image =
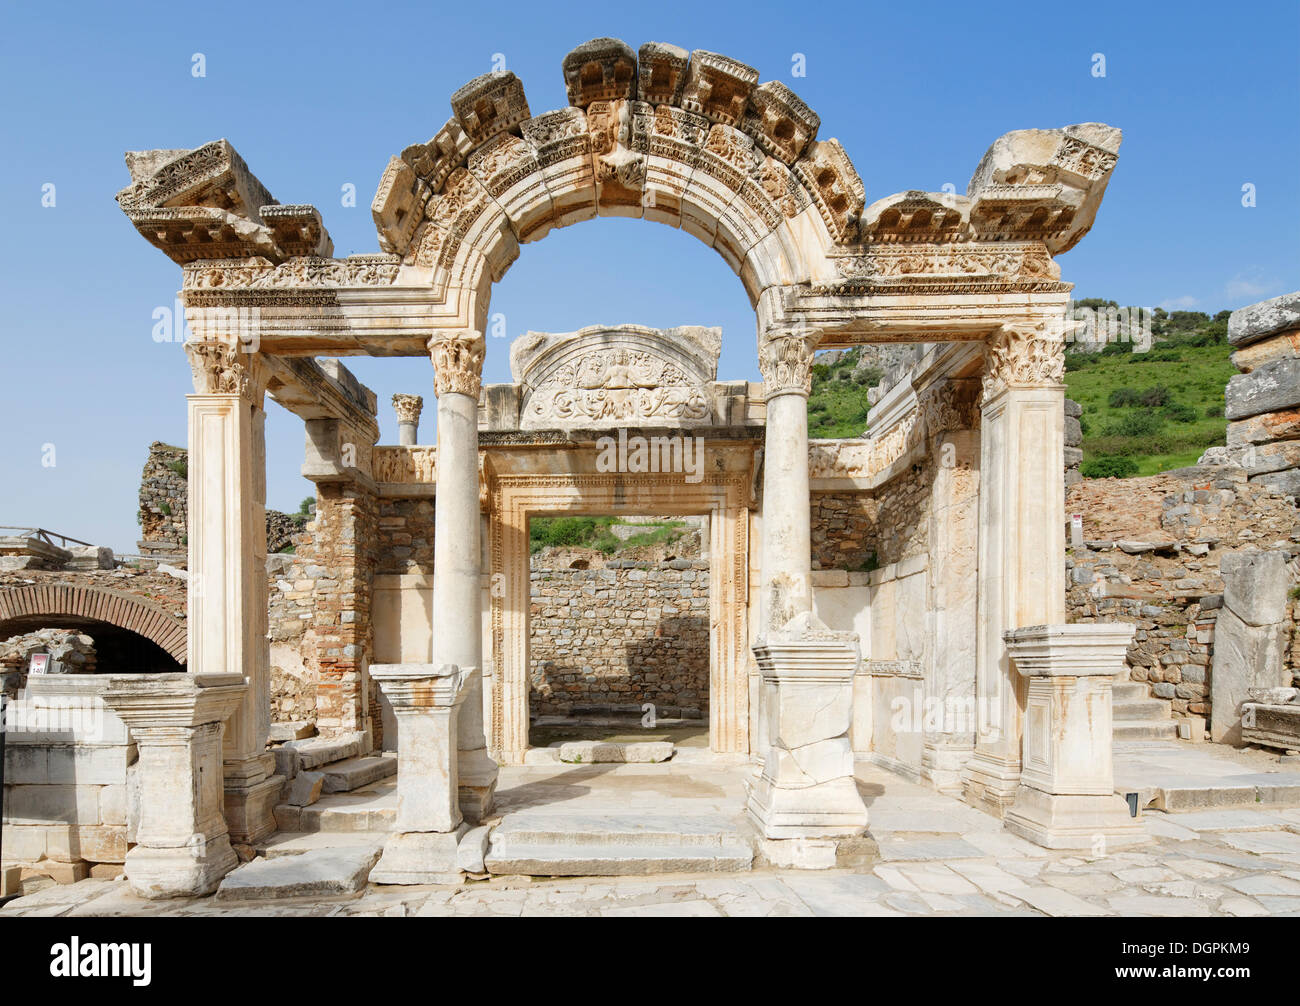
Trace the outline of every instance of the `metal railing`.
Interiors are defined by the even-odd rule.
[[[68,542],[94,547],[92,543],[70,537],[38,527],[31,527],[9,526],[0,525],[0,531],[19,531],[37,537],[51,546],[55,545],[54,538],[58,539],[64,544],[57,547],[65,547]]]

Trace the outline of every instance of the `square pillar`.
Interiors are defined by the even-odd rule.
[[[128,727],[138,749],[139,818],[134,846],[125,856],[125,872],[133,892],[150,899],[207,895],[237,863],[223,815],[222,723],[238,709],[248,689],[239,674],[176,674],[113,675],[103,696],[106,703]]]
[[[1005,326],[987,344],[981,406],[976,661],[976,748],[962,773],[962,792],[966,801],[1000,816],[1014,799],[1020,779],[1022,717],[1027,696],[1025,681],[1013,668],[1002,637],[1008,629],[1065,621],[1064,506],[1062,487],[1064,419],[1064,343],[1059,334],[1052,338],[1042,325]]]
[[[935,464],[928,527],[930,546],[929,590],[931,655],[925,666],[925,697],[921,775],[942,793],[961,795],[963,769],[972,755],[977,724],[974,700],[976,689],[977,589],[979,525],[980,431],[969,428],[977,422],[978,380],[947,380],[921,392],[919,404]]]
[[[276,830],[272,812],[283,780],[274,774],[274,758],[266,750],[270,719],[265,538],[265,453],[260,360],[237,344],[206,342],[187,344],[197,392],[188,397],[189,582],[188,669],[193,674],[236,673],[249,684],[227,730],[224,745],[226,816],[233,841],[254,842]]]
[[[868,823],[867,811],[854,781],[854,757],[849,733],[852,716],[852,682],[860,661],[856,635],[815,626],[809,614],[790,628],[787,639],[770,639],[754,648],[763,681],[767,746],[760,775],[749,782],[747,813],[767,840],[832,840],[862,835]],[[769,858],[799,864],[770,851]]]
[[[1022,773],[1013,803],[1003,819],[1006,829],[1039,845],[1056,849],[1085,849],[1102,856],[1108,848],[1148,841],[1143,827],[1114,788],[1112,752],[1112,686],[1114,677],[1122,670],[1135,627],[1127,624],[1059,624],[1028,627],[1005,633],[1004,638],[1016,670],[1029,681],[1024,725]]]
[[[458,713],[470,690],[474,669],[411,663],[371,665],[371,675],[379,684],[399,721],[398,774],[398,809],[394,830],[386,841],[382,857],[369,876],[372,882],[386,884],[456,883],[461,877],[456,855],[458,842],[467,829],[460,808],[458,780]]]

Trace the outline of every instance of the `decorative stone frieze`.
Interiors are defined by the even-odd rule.
[[[437,395],[452,393],[468,395],[477,399],[481,385],[481,373],[485,350],[485,340],[481,332],[472,331],[442,333],[430,341],[429,350],[435,370],[435,389]]]
[[[520,388],[520,429],[593,428],[617,426],[698,426],[712,422],[714,393],[711,383],[716,377],[722,330],[692,326],[661,330],[625,325],[615,327],[591,326],[573,333],[553,334],[529,332],[511,345],[511,371]]]

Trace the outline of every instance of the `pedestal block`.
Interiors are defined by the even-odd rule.
[[[1112,750],[1112,679],[1123,669],[1125,653],[1133,635],[1133,626],[1124,624],[1081,624],[1077,625],[1042,625],[1012,630],[1003,635],[1017,672],[1028,679],[1020,783],[1004,819],[1007,830],[1047,848],[1086,849],[1103,854],[1107,848],[1147,841],[1147,834],[1114,788]]]
[[[239,707],[247,688],[240,674],[163,674],[113,675],[104,694],[105,701],[128,727],[138,747],[139,815],[135,846],[125,856],[125,873],[132,889],[143,897],[155,899],[209,894],[237,863],[223,816],[223,723]]]
[[[378,682],[399,721],[398,776],[398,807],[394,830],[386,842],[381,859],[369,876],[372,882],[387,884],[455,883],[461,876],[456,860],[457,842],[467,829],[458,802],[458,714],[470,690],[476,669],[426,664],[378,664],[371,667],[371,676]]]
[[[850,735],[852,708],[852,682],[859,660],[856,635],[815,627],[809,614],[795,619],[802,627],[753,648],[763,680],[767,748],[761,773],[749,783],[748,814],[767,840],[833,839],[860,835],[865,831],[869,817],[853,778],[854,761]]]

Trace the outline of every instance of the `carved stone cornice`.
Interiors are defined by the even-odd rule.
[[[791,393],[809,396],[811,388],[811,369],[816,348],[820,340],[819,332],[808,329],[787,329],[766,333],[759,339],[759,366],[765,387],[765,396],[769,399],[778,395]]]
[[[1049,335],[1045,323],[1003,325],[986,343],[984,354],[983,402],[987,402],[1007,388],[1052,388],[1064,386],[1064,339]]]
[[[440,333],[429,340],[428,347],[435,372],[435,392],[440,396],[449,392],[469,395],[477,399],[480,391],[482,366],[485,354],[485,339],[481,332],[470,330]]]
[[[185,343],[185,350],[191,367],[195,394],[217,394],[238,395],[260,405],[266,382],[265,368],[258,354],[246,350],[242,344],[217,341],[190,341]]]
[[[393,395],[391,400],[397,416],[399,423],[411,423],[418,424],[423,406],[423,400],[422,396],[397,393]]]

